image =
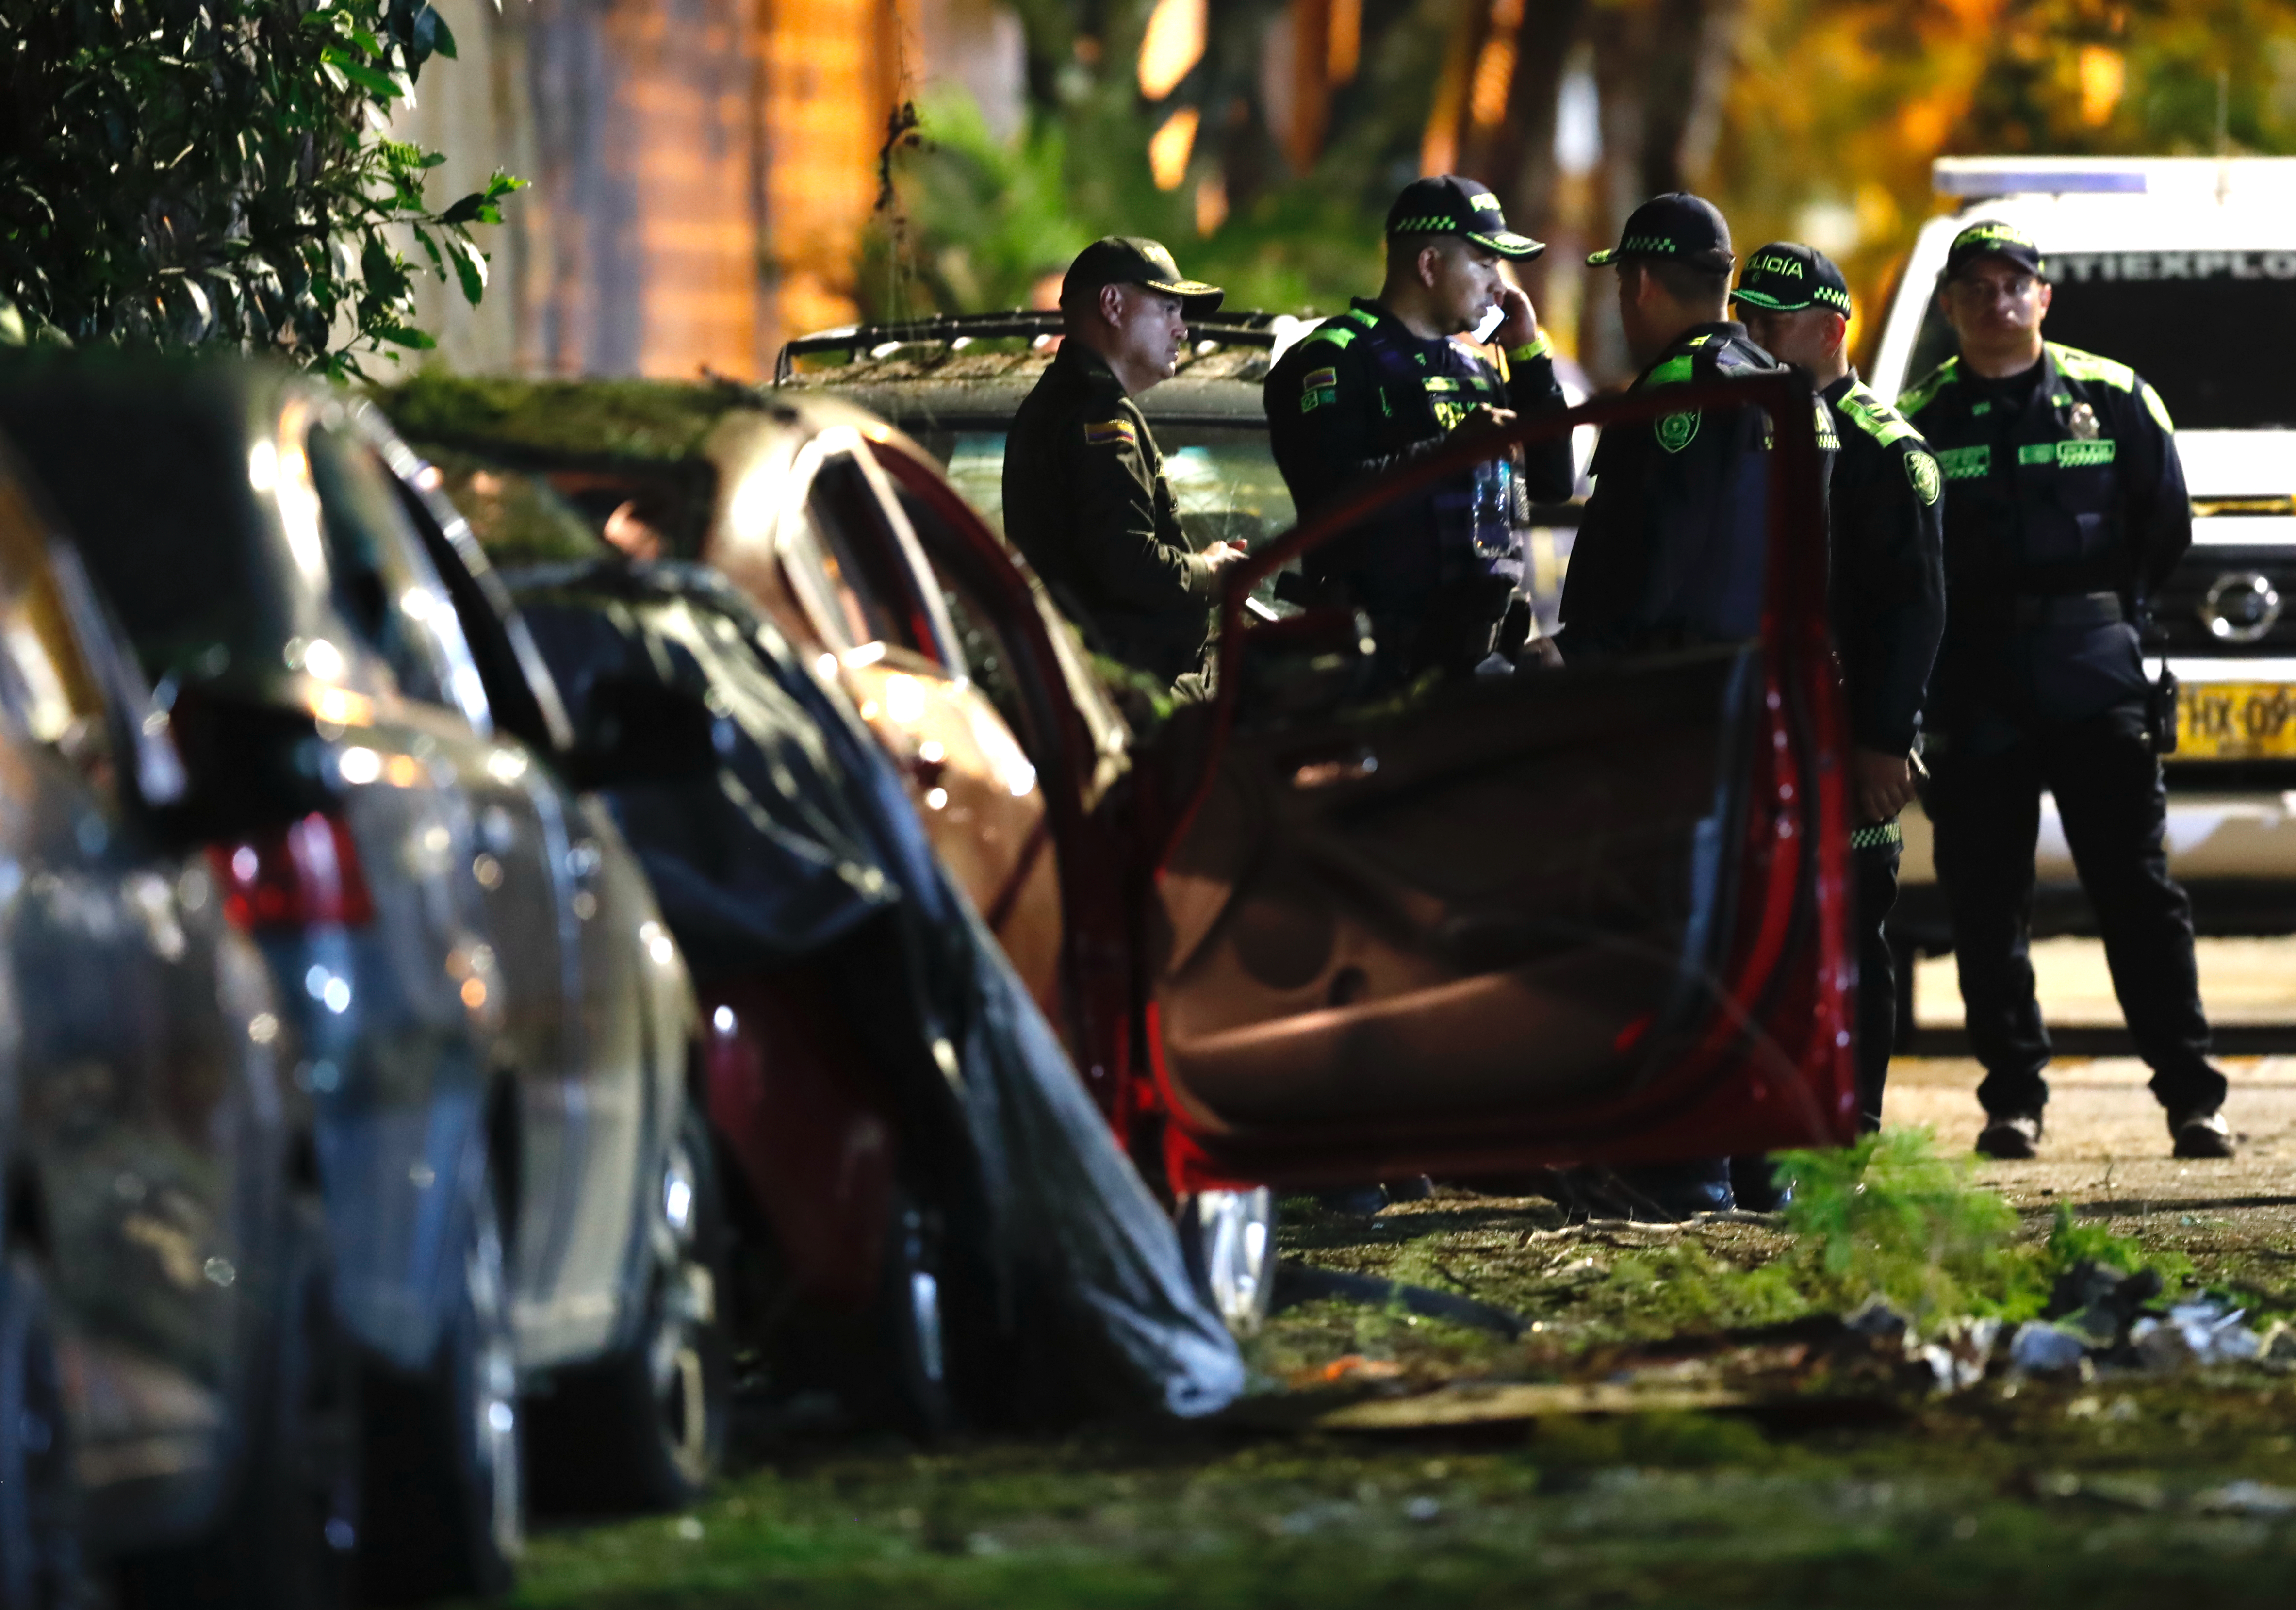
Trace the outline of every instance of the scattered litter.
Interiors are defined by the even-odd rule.
[[[2090,1343],[2083,1335],[2045,1321],[2034,1320],[2021,1325],[2010,1340],[2009,1364],[2013,1372],[2034,1375],[2051,1375],[2077,1372],[2088,1363]]]
[[[2129,1329],[2129,1340],[2144,1368],[2156,1371],[2170,1371],[2194,1367],[2253,1360],[2260,1354],[2261,1339],[2243,1322],[2245,1310],[2229,1309],[2211,1299],[2172,1307],[2164,1321],[2147,1317],[2136,1320]]]

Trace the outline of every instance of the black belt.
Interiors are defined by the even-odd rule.
[[[2100,625],[2123,621],[2127,616],[2120,596],[2111,591],[2083,594],[2047,595],[2021,595],[2007,600],[2009,620],[2017,627]]]

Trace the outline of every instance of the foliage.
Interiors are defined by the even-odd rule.
[[[384,134],[389,108],[413,96],[415,78],[432,56],[455,56],[455,38],[429,0],[0,0],[0,308],[11,302],[30,339],[170,351],[219,341],[275,353],[335,377],[360,374],[363,356],[435,344],[412,324],[414,265],[392,242],[404,230],[441,278],[451,273],[473,305],[483,296],[488,263],[472,230],[500,220],[500,202],[523,182],[497,172],[487,186],[434,211],[424,195],[425,176],[444,158]]]
[[[1715,189],[1742,242],[1831,233],[1863,309],[1872,313],[1920,225],[1934,210],[1928,168],[1937,155],[2003,152],[2183,154],[2296,152],[2296,4],[2281,0],[1748,0]]]

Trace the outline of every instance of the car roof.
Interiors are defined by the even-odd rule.
[[[776,366],[775,396],[833,391],[914,431],[1004,427],[1050,363],[1063,326],[1057,310],[1017,310],[844,326],[800,337],[784,345]],[[1316,320],[1242,309],[1193,322],[1175,376],[1140,394],[1136,402],[1151,422],[1265,428],[1261,386],[1275,357]]]

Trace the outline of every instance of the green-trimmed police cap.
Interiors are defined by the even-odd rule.
[[[1508,230],[1498,197],[1481,183],[1458,175],[1445,175],[1417,180],[1404,188],[1390,209],[1384,231],[1388,238],[1422,234],[1455,234],[1501,256],[1520,260],[1532,259],[1546,250],[1544,242]]]
[[[2012,224],[1998,220],[1980,220],[1961,231],[1949,245],[1942,277],[1948,280],[1957,277],[1975,259],[1989,256],[2003,258],[2038,277],[2045,274],[2045,261],[2038,246],[2030,236]]]
[[[1726,221],[1712,203],[1688,193],[1667,193],[1646,201],[1629,216],[1617,246],[1591,253],[1587,265],[1597,267],[1636,256],[1667,259],[1707,270],[1727,272],[1735,263]]]
[[[1225,294],[1221,288],[1186,278],[1181,274],[1170,251],[1160,242],[1143,237],[1111,237],[1099,239],[1078,254],[1063,277],[1060,303],[1065,308],[1078,296],[1087,296],[1108,284],[1136,284],[1181,299],[1183,314],[1193,319],[1216,311]]]
[[[1731,300],[1771,311],[1790,312],[1822,306],[1848,317],[1852,308],[1845,277],[1828,256],[1808,245],[1795,242],[1772,242],[1759,249],[1748,258]]]

